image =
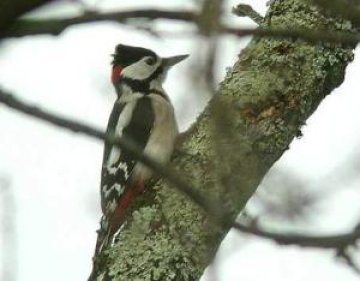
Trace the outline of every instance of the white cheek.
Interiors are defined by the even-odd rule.
[[[135,63],[124,68],[122,72],[122,76],[136,80],[143,80],[151,76],[155,71],[160,63],[158,62],[157,64],[153,65],[147,65],[144,61],[140,61],[136,63]]]

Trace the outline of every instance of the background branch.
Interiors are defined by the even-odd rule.
[[[152,9],[148,10],[136,10],[124,12],[101,13],[86,13],[80,16],[63,19],[23,19],[16,21],[14,25],[3,34],[3,37],[18,37],[32,35],[38,35],[45,34],[58,35],[67,28],[74,25],[102,21],[114,21],[120,23],[126,23],[133,19],[157,20],[162,19],[181,21],[197,24],[197,14],[190,11],[177,11],[155,10]],[[355,32],[332,31],[324,30],[318,30],[303,28],[262,28],[239,28],[220,25],[218,28],[221,33],[234,35],[240,38],[253,35],[261,37],[281,38],[282,39],[286,38],[295,40],[300,39],[312,43],[324,42],[345,44],[353,46],[360,41],[360,34]]]
[[[318,236],[301,234],[272,232],[273,231],[266,230],[254,225],[247,226],[237,223],[233,227],[245,233],[251,234],[265,239],[272,240],[281,245],[296,245],[302,247],[311,247],[327,249],[332,249],[339,250],[347,248],[348,246],[355,245],[360,238],[360,228],[356,226],[351,232],[341,234],[331,235],[322,235]]]
[[[179,11],[148,9],[140,9],[142,10],[123,11],[103,13],[90,12],[74,17],[59,19],[25,19],[17,20],[15,24],[6,32],[5,37],[19,37],[29,35],[50,34],[57,35],[64,31],[68,27],[73,25],[103,21],[114,21],[120,23],[126,23],[130,20],[144,20],[151,21],[161,19],[167,19],[186,22],[195,22],[197,16],[194,12],[185,10]]]
[[[30,11],[42,5],[51,1],[52,0],[1,0],[0,3],[0,37],[3,37],[3,34],[10,28],[17,18],[25,13]]]

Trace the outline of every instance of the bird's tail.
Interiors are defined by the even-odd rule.
[[[117,206],[111,215],[105,214],[102,217],[100,223],[100,229],[96,232],[98,233],[93,260],[93,266],[91,274],[88,281],[95,281],[100,267],[104,260],[106,260],[106,255],[105,250],[112,246],[115,242],[116,238],[121,230],[125,219],[125,211],[138,192],[141,192],[136,188],[131,187],[126,189],[124,194],[120,199]],[[142,187],[141,193],[143,189]]]

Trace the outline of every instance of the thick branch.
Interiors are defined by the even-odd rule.
[[[300,40],[287,40],[256,37],[240,55],[236,64],[229,70],[225,79],[221,84],[218,93],[190,130],[180,148],[184,152],[176,156],[173,163],[187,177],[187,181],[218,200],[222,205],[216,207],[229,209],[231,215],[228,219],[234,219],[243,208],[269,169],[287,149],[293,138],[298,135],[300,128],[315,110],[323,98],[342,83],[346,66],[353,58],[351,45],[312,43],[310,44]],[[109,250],[103,273],[107,272],[115,280],[134,280],[138,279],[161,280],[167,278],[171,280],[198,280],[204,269],[211,260],[227,230],[208,218],[205,212],[182,195],[168,188],[164,182],[159,182],[151,192],[146,193],[135,202],[126,225],[120,234],[118,243]],[[346,21],[324,15],[306,0],[274,0],[271,4],[262,27],[280,30],[288,29],[297,30],[309,29],[322,30],[331,33],[335,31],[353,33],[354,29]],[[214,126],[214,120],[222,120],[222,126]],[[286,243],[295,242],[300,237],[294,236]],[[151,255],[143,255],[149,251]],[[128,261],[125,265],[122,261]]]
[[[312,0],[312,1],[331,13],[332,15],[339,16],[339,15],[343,17],[344,18],[351,20],[351,22],[359,26],[360,22],[360,1],[348,0],[333,0],[329,1],[325,0]]]

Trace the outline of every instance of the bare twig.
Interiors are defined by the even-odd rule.
[[[247,226],[243,225],[239,223],[234,223],[233,227],[245,233],[246,233],[258,236],[262,238],[272,240],[281,245],[295,245],[303,247],[313,247],[327,249],[344,249],[351,245],[355,245],[360,238],[360,229],[355,227],[354,230],[348,233],[334,235],[324,236],[304,235],[300,234],[286,233],[280,233],[263,230],[255,225]]]
[[[29,35],[46,34],[58,35],[69,26],[79,24],[100,21],[114,21],[122,23],[132,19],[144,19],[148,20],[165,19],[196,23],[199,15],[195,12],[186,10],[163,10],[149,9],[113,12],[109,13],[88,13],[75,17],[60,19],[25,19],[17,20],[14,25],[10,28],[10,23],[13,23],[16,17],[51,0],[23,0],[15,1],[18,5],[14,5],[13,0],[3,0],[0,5],[1,10],[0,31],[1,37],[17,37]],[[320,31],[313,34],[307,35],[308,29],[302,32],[296,31],[279,31],[229,28],[223,25],[222,32],[226,32],[240,36],[246,36],[255,34],[261,36],[268,36],[270,32],[272,36],[299,38],[316,42],[321,41],[352,43],[359,41],[359,36],[353,36],[341,33],[335,34],[332,32]],[[344,5],[345,0],[324,1],[326,0],[312,0],[317,4],[326,8],[354,21],[360,22],[360,5]],[[250,17],[257,22],[261,19],[261,16],[251,8],[245,9],[246,5],[240,5],[233,9],[236,14],[245,15]],[[7,13],[6,7],[11,8]]]
[[[344,260],[347,265],[356,273],[360,275],[360,269],[358,265],[356,264],[351,256],[347,251],[347,249],[341,248],[343,249],[339,249],[337,253],[337,257]]]
[[[160,10],[150,9],[145,9],[143,10],[136,10],[116,12],[100,13],[86,13],[75,17],[60,19],[22,19],[17,21],[12,28],[7,31],[4,37],[19,37],[29,35],[49,34],[58,35],[68,27],[74,25],[94,22],[103,21],[114,21],[120,23],[125,23],[132,19],[141,19],[149,21],[159,19],[168,19],[187,22],[194,22],[197,15],[192,12],[184,10],[182,11]]]
[[[146,10],[135,10],[122,12],[100,13],[88,13],[76,17],[61,19],[22,19],[17,21],[2,37],[19,37],[29,35],[49,34],[58,35],[68,27],[74,25],[99,21],[113,21],[121,23],[125,23],[132,19],[139,19],[150,20],[165,19],[174,20],[197,24],[198,14],[191,11],[181,11],[159,10],[150,9]],[[360,33],[349,33],[324,30],[298,29],[285,29],[239,28],[220,25],[218,28],[218,32],[230,34],[240,37],[244,37],[254,35],[264,37],[299,39],[312,43],[326,42],[333,43],[340,43],[354,45],[360,41]]]
[[[244,4],[240,4],[235,7],[233,7],[232,12],[234,14],[240,17],[248,17],[256,23],[256,24],[261,25],[263,21],[263,17],[257,12],[249,5]]]

